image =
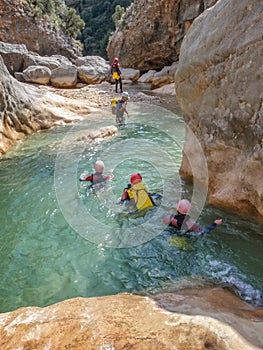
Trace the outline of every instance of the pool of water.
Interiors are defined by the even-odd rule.
[[[87,297],[114,294],[121,292],[148,293],[176,290],[185,286],[213,284],[228,287],[243,299],[254,305],[262,306],[263,266],[262,260],[263,244],[263,231],[261,226],[207,205],[204,201],[205,193],[201,190],[185,184],[178,176],[184,139],[185,127],[181,117],[166,109],[153,105],[129,103],[130,117],[126,126],[121,128],[117,136],[99,140],[91,146],[85,142],[84,134],[103,126],[114,125],[114,118],[107,109],[94,114],[88,119],[74,125],[61,127],[37,133],[17,143],[0,161],[1,200],[0,221],[0,312],[6,312],[24,306],[44,306],[73,297]],[[191,198],[196,210],[196,217],[203,226],[210,224],[215,218],[223,217],[223,224],[206,236],[185,239],[171,240],[171,232],[162,222],[162,218],[169,210],[174,211],[177,201],[182,197]],[[133,172],[140,172],[150,191],[162,195],[162,201],[159,206],[139,216],[124,214],[125,208],[117,203]],[[113,174],[114,178],[103,190],[91,191],[88,182],[79,182],[79,175],[93,171],[93,164],[98,159],[102,159],[106,166],[105,173]]]

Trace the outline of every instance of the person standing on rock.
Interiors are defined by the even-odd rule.
[[[119,61],[117,57],[115,57],[113,63],[111,65],[111,71],[112,77],[115,81],[115,88],[116,94],[118,91],[118,83],[120,86],[120,90],[121,94],[123,92],[122,87],[122,79],[121,74]]]
[[[118,126],[125,125],[126,121],[125,120],[124,112],[125,113],[129,116],[129,115],[126,108],[128,99],[129,99],[129,95],[128,92],[123,92],[122,95],[121,99],[118,100],[116,107],[116,122]]]

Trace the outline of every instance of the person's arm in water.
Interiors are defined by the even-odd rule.
[[[123,109],[124,111],[127,115],[128,117],[129,115],[129,114],[126,108],[127,107],[127,103],[126,101],[123,105]]]
[[[127,102],[123,102],[120,107],[119,109],[120,111],[124,111],[127,115],[129,115],[127,109],[126,110]]]
[[[217,226],[222,224],[222,219],[216,219],[212,224],[204,228],[203,228],[197,223],[187,219],[186,224],[189,230],[190,231],[202,234],[207,234],[209,233],[217,227]],[[171,225],[175,227],[178,227],[177,220],[174,216],[175,215],[168,215],[163,219],[163,223]]]
[[[194,232],[199,233],[202,235],[210,233],[213,229],[214,230],[217,226],[222,224],[222,219],[216,219],[213,223],[208,226],[204,228],[202,227],[197,223],[190,220],[186,222],[187,226],[189,230]]]
[[[79,181],[92,181],[93,176],[91,175],[93,174],[91,174],[87,176],[83,175],[85,176],[81,175]]]
[[[125,202],[124,201],[129,199],[128,193],[127,191],[130,187],[131,189],[131,184],[128,184],[126,188],[125,187],[121,197],[121,202]]]
[[[209,233],[217,227],[217,226],[222,224],[222,219],[216,219],[212,224],[202,229],[201,234],[204,235],[202,234],[207,234]]]
[[[170,215],[166,215],[164,219],[162,221],[163,223],[168,225],[172,225],[176,227],[177,227],[177,220],[174,219],[174,215],[172,214]]]

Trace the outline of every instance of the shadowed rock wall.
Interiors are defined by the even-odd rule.
[[[116,55],[119,59],[123,67],[132,67],[144,71],[161,68],[168,66],[178,60],[179,56],[181,43],[184,36],[194,19],[207,8],[215,4],[217,0],[198,1],[194,0],[135,0],[133,4],[126,10],[122,23],[112,37],[108,47],[108,55],[111,62]]]

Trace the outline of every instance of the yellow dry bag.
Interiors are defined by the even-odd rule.
[[[146,209],[146,208],[154,206],[154,204],[148,192],[147,186],[142,183],[139,183],[134,185],[131,188],[127,190],[128,194],[130,200],[133,200],[137,210],[139,210]]]

